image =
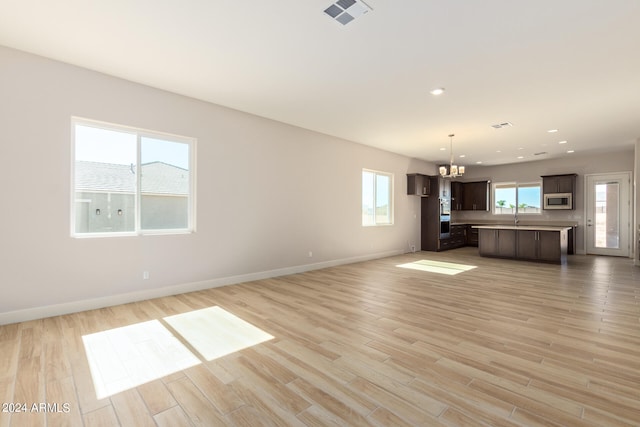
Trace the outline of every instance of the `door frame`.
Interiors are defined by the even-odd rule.
[[[627,222],[627,226],[620,225],[620,234],[626,233],[628,237],[627,248],[628,253],[621,256],[630,258],[634,256],[634,248],[633,243],[635,240],[632,234],[633,214],[632,206],[633,194],[632,171],[623,171],[619,172],[584,174],[584,244],[585,254],[600,255],[594,252],[589,252],[589,238],[588,223],[590,206],[589,205],[590,178],[597,177],[605,178],[608,176],[614,177],[623,176],[627,179],[628,189],[626,196],[628,202],[626,208]],[[622,213],[624,208],[621,203],[619,208]],[[614,256],[614,254],[609,254]],[[622,195],[622,187],[621,192]]]

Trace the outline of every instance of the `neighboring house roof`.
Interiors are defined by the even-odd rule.
[[[148,193],[158,194],[187,195],[189,192],[189,171],[176,166],[160,162],[152,162],[141,165],[142,171],[142,177],[141,190],[143,194]]]
[[[83,161],[77,161],[75,171],[75,184],[76,191],[91,192],[108,192],[135,193],[136,183],[135,165],[125,165]],[[187,195],[189,191],[189,171],[179,167],[162,162],[152,162],[141,165],[142,172],[141,185],[143,194]]]

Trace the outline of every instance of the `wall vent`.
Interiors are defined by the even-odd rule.
[[[338,0],[323,11],[333,19],[343,25],[345,25],[357,18],[367,13],[373,9],[361,0]]]

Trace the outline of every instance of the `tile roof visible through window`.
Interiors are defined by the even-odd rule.
[[[77,161],[75,172],[75,191],[94,192],[105,192],[135,193],[136,184],[135,165],[126,165],[81,161]],[[189,191],[189,171],[163,162],[152,162],[142,165],[142,175],[141,190],[143,194],[156,194],[187,195]]]
[[[142,181],[141,192],[144,194],[160,194],[187,195],[189,192],[189,171],[176,166],[161,162],[153,162],[142,165]]]

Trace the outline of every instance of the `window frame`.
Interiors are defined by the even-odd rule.
[[[180,135],[94,120],[80,117],[71,116],[71,137],[70,206],[70,230],[72,238],[94,238],[132,236],[190,234],[196,232],[196,151],[197,139]],[[157,139],[177,143],[187,144],[189,149],[188,162],[189,182],[187,198],[187,227],[183,228],[151,229],[143,229],[141,212],[142,198],[142,181],[140,172],[136,174],[136,187],[134,197],[134,231],[96,232],[76,232],[76,223],[76,130],[77,125],[95,128],[103,130],[132,134],[136,136],[136,158],[135,171],[141,171],[142,139],[146,138]]]
[[[542,202],[543,198],[542,191],[542,181],[527,181],[525,182],[509,181],[507,182],[494,182],[492,185],[492,192],[493,202],[491,211],[493,215],[507,215],[511,216],[516,215],[542,215]],[[519,188],[524,187],[534,187],[537,186],[540,194],[538,212],[524,212],[520,211],[519,202],[518,200]],[[515,212],[511,213],[498,213],[497,210],[499,208],[497,204],[498,198],[495,191],[499,188],[511,188],[507,186],[512,186],[515,190]]]
[[[364,193],[364,173],[373,173],[373,223],[365,223],[363,214],[361,222],[363,227],[369,227],[390,226],[394,225],[394,173],[364,168],[361,170],[361,190],[360,194],[361,206],[361,214],[362,212]],[[388,193],[389,201],[389,222],[378,222],[376,217],[376,212],[377,198],[376,194],[377,190],[377,176],[384,176],[389,178],[389,189]]]

